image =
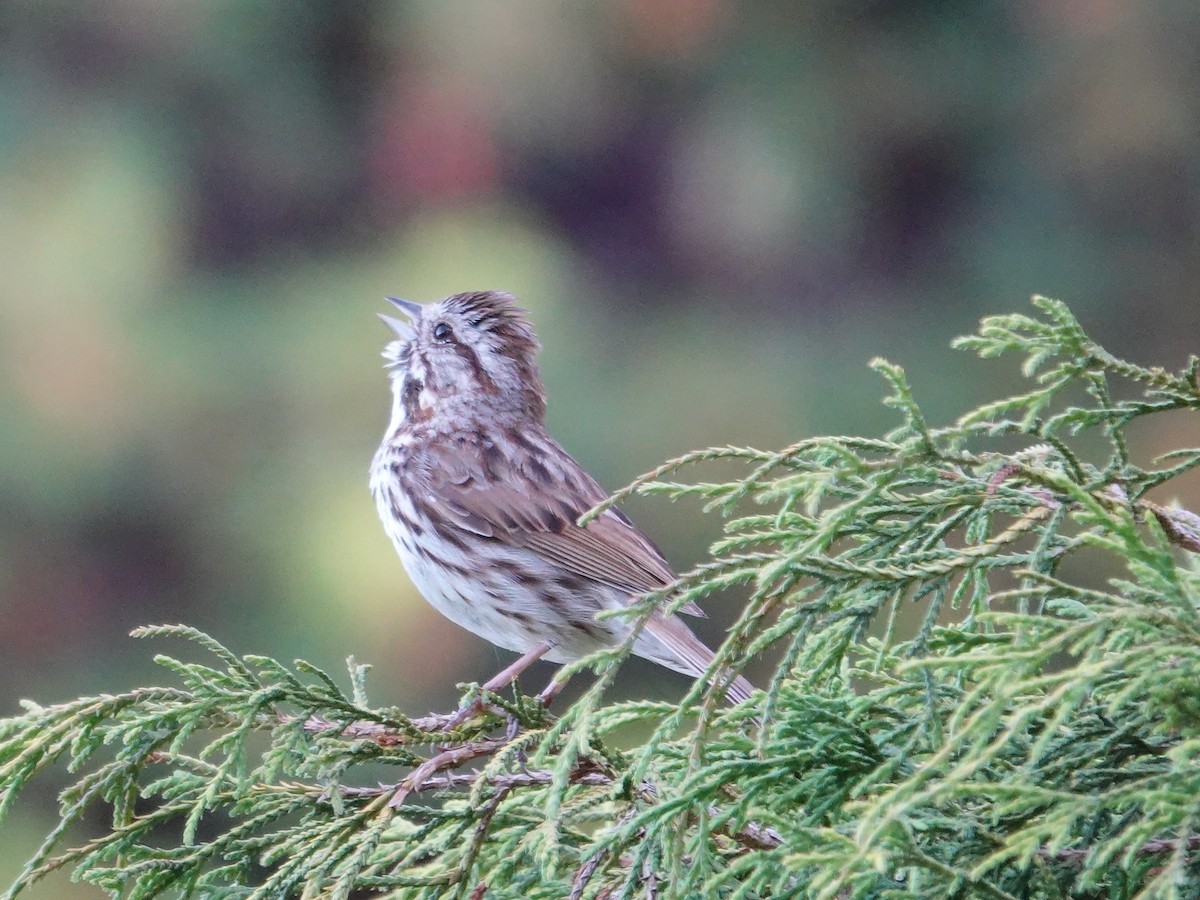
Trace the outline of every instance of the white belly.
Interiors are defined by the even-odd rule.
[[[526,550],[486,539],[479,553],[470,555],[439,538],[430,528],[417,537],[393,512],[391,490],[371,479],[379,515],[409,577],[425,599],[443,615],[460,626],[502,648],[525,653],[546,642],[553,648],[543,658],[553,662],[568,662],[612,644],[627,631],[616,621],[596,622],[594,613],[620,600],[611,589],[595,584],[566,597],[553,579],[563,571]],[[512,566],[536,572],[541,588],[518,582],[512,574]],[[397,508],[409,522],[419,522],[418,514],[406,496],[396,496]]]

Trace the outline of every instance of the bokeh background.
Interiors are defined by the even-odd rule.
[[[378,353],[388,334],[375,318],[389,292],[424,301],[467,289],[499,287],[521,295],[542,335],[552,431],[610,489],[686,449],[730,443],[775,447],[813,433],[882,431],[893,423],[866,361],[880,354],[906,366],[932,419],[946,418],[1016,385],[1013,362],[981,364],[946,347],[984,314],[1022,308],[1035,291],[1068,300],[1091,332],[1123,356],[1176,368],[1200,346],[1200,4],[1127,0],[1020,0],[956,4],[903,0],[738,4],[730,0],[302,2],[12,0],[0,9],[0,716],[16,712],[20,696],[47,702],[169,678],[149,661],[154,652],[190,652],[127,638],[137,624],[186,621],[242,651],[308,659],[340,675],[346,655],[373,663],[374,700],[419,712],[453,703],[456,682],[487,678],[507,657],[437,617],[412,590],[378,525],[366,487],[366,468],[384,427],[389,399]],[[639,501],[630,510],[681,568],[697,560],[720,527],[687,504]],[[53,811],[50,786],[21,805],[0,836],[0,883],[6,883]],[[1144,438],[1140,453],[1196,443],[1194,420]],[[680,685],[635,666],[622,689],[666,695]],[[95,896],[64,881],[40,896]]]

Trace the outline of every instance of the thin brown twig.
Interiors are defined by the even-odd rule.
[[[400,807],[410,794],[421,789],[426,779],[435,773],[445,769],[454,768],[463,763],[494,752],[506,745],[506,741],[499,739],[490,739],[448,748],[433,756],[417,767],[400,783],[388,806],[393,809]]]
[[[782,836],[774,829],[754,822],[750,822],[735,832],[729,832],[728,836],[734,840],[752,850],[771,850],[782,846],[784,842]],[[717,811],[715,807],[710,810],[710,815],[716,815]]]
[[[344,737],[356,740],[369,740],[383,747],[389,747],[407,744],[438,741],[444,739],[447,726],[454,724],[459,712],[452,714],[434,714],[409,720],[410,729],[400,730],[378,722],[364,721],[355,721],[345,724],[314,715],[305,719],[304,730],[311,734],[337,732]],[[279,721],[284,724],[296,720],[294,716],[279,715]]]
[[[1173,852],[1181,848],[1189,851],[1200,849],[1200,833],[1180,839],[1176,838],[1165,838],[1148,840],[1134,851],[1138,856],[1150,856]],[[1054,851],[1043,849],[1038,851],[1038,857],[1044,860],[1082,864],[1093,848],[1065,848]]]
[[[547,785],[553,782],[553,773],[546,771],[503,773],[489,777],[488,784],[498,790],[508,791],[518,788]],[[451,789],[475,784],[481,774],[478,769],[432,776],[424,779],[420,786],[410,788],[411,793]],[[346,798],[370,798],[394,792],[401,786],[397,784],[381,784],[376,787],[337,786],[337,793]],[[613,783],[611,777],[600,772],[593,771],[570,776],[571,784],[590,786],[600,786]]]
[[[1171,542],[1193,552],[1200,552],[1200,516],[1186,509],[1171,507],[1165,507],[1147,500],[1140,500],[1135,505],[1152,513]]]
[[[1146,499],[1138,499],[1131,504],[1134,509],[1141,512],[1149,512],[1155,517],[1170,542],[1189,551],[1200,553],[1200,515],[1182,507],[1166,507]],[[1120,485],[1110,484],[1098,495],[1098,499],[1106,503],[1129,504],[1127,494]],[[1020,470],[1020,465],[1012,464],[1003,467],[988,480],[987,494],[994,494],[1002,482]],[[1047,509],[1056,509],[1060,502],[1048,492],[1041,489],[1024,488],[1023,492],[1036,499]]]
[[[508,789],[499,789],[485,804],[476,825],[472,838],[460,866],[462,877],[468,876],[479,855],[493,819],[501,803],[508,793]]]
[[[473,785],[481,774],[476,770],[465,772],[445,772],[473,759],[490,754],[507,744],[504,739],[489,739],[445,748],[418,766],[404,779],[396,784],[373,787],[338,786],[340,796],[369,798],[392,792],[390,808],[399,808],[410,795],[424,791],[446,790]],[[357,721],[344,725],[315,715],[305,720],[305,730],[311,733],[335,731],[350,739],[369,740],[386,747],[413,742],[413,735],[376,722]],[[750,850],[771,850],[782,846],[784,838],[774,829],[751,822],[736,831],[722,830],[725,835]],[[553,773],[546,771],[525,771],[489,776],[489,785],[502,793],[518,788],[547,785],[553,781]],[[599,786],[612,783],[612,777],[602,772],[580,769],[570,776],[571,784]],[[454,716],[432,714],[426,718],[411,720],[415,730],[437,732]],[[600,861],[598,857],[584,863],[576,877],[575,890],[583,890]],[[718,811],[714,806],[709,813],[715,816]]]
[[[608,848],[600,847],[580,865],[576,871],[569,900],[580,900],[589,883],[611,852]],[[616,824],[618,830],[635,817],[638,811],[637,807],[633,806],[622,815]]]

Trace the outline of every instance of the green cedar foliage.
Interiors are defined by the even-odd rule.
[[[927,423],[899,367],[877,360],[900,424],[885,437],[815,437],[775,453],[733,447],[699,452],[664,465],[623,491],[698,497],[727,518],[724,537],[666,599],[676,606],[732,586],[750,595],[714,666],[737,670],[763,653],[778,664],[753,701],[731,709],[699,682],[681,705],[604,699],[625,648],[570,666],[600,673],[584,696],[555,717],[532,698],[467,693],[484,711],[446,730],[449,717],[416,718],[367,702],[364,667],[350,663],[349,689],[311,665],[236,654],[186,627],[147,628],[139,635],[187,637],[208,656],[208,665],[159,656],[172,684],[40,707],[0,722],[0,816],[32,778],[64,762],[75,780],[61,795],[61,821],[5,897],[61,866],[117,896],[577,898],[660,897],[801,897],[1184,898],[1200,896],[1200,519],[1147,495],[1200,464],[1200,449],[1176,450],[1146,464],[1131,458],[1124,431],[1136,420],[1174,410],[1200,410],[1200,359],[1179,375],[1118,360],[1089,339],[1063,304],[1035,297],[1038,314],[992,317],[956,346],[986,356],[1023,353],[1031,390],[985,405],[944,428]],[[691,474],[713,459],[741,463],[739,478],[703,482]],[[80,837],[82,815],[99,807],[112,827]],[[635,620],[665,598],[651,596],[627,612]]]

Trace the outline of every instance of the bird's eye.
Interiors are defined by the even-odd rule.
[[[432,333],[434,339],[440,342],[448,342],[452,337],[453,333],[451,328],[446,322],[440,322],[434,326]]]

